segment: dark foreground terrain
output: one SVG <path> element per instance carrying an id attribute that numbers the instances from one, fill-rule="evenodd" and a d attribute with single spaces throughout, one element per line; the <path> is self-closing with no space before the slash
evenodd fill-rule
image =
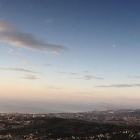
<path id="1" fill-rule="evenodd" d="M 63 119 L 59 118 L 41 117 L 35 117 L 19 115 L 14 117 L 14 115 L 13 115 L 6 117 L 6 122 L 5 120 L 5 116 L 1 116 L 0 125 L 0 139 L 3 140 L 69 140 L 73 139 L 88 140 L 140 140 L 140 126 L 134 126 L 107 124 L 102 124 L 77 120 Z"/>

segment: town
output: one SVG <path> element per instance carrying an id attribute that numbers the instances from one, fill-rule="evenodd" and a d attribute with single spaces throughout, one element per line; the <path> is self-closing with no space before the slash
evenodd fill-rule
<path id="1" fill-rule="evenodd" d="M 48 114 L 48 116 L 53 117 L 63 118 L 66 119 L 75 119 L 87 121 L 94 122 L 103 123 L 120 124 L 138 125 L 140 124 L 140 110 L 132 110 L 123 109 L 119 110 L 115 110 L 99 111 L 91 111 L 87 112 L 71 113 L 64 113 L 52 114 Z"/>
<path id="2" fill-rule="evenodd" d="M 37 114 L 30 114 L 8 113 L 1 113 L 0 116 L 0 140 L 70 140 L 74 139 L 87 140 L 113 140 L 117 139 L 121 140 L 128 139 L 133 139 L 137 140 L 140 139 L 140 110 L 126 110 L 122 110 L 93 111 L 74 113 L 59 113 Z"/>

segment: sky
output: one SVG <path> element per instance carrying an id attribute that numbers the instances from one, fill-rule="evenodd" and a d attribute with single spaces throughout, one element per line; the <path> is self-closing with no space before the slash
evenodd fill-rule
<path id="1" fill-rule="evenodd" d="M 59 108 L 63 108 L 66 105 L 65 110 L 80 110 L 80 108 L 92 109 L 92 105 L 106 103 L 117 105 L 120 104 L 128 105 L 130 107 L 134 106 L 135 100 L 137 101 L 137 107 L 140 108 L 140 65 L 139 67 L 140 59 L 140 4 L 140 0 L 58 0 L 1 0 L 0 3 L 0 100 L 6 101 L 2 105 L 7 105 L 13 102 L 16 107 L 22 102 L 22 106 L 27 105 L 26 101 L 33 102 L 32 106 L 40 107 L 37 105 L 42 102 L 43 104 L 40 108 L 46 107 L 45 103 L 51 103 L 51 107 L 61 105 Z M 78 109 L 76 109 L 76 105 L 78 104 Z M 31 107 L 30 103 L 27 107 Z M 56 107 L 53 108 L 57 111 Z"/>

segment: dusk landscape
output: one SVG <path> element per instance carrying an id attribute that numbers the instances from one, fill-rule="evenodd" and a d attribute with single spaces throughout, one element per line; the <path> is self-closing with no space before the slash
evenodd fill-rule
<path id="1" fill-rule="evenodd" d="M 64 140 L 78 139 L 85 140 L 116 140 L 129 140 L 133 139 L 140 140 L 140 48 L 140 0 L 0 0 L 0 139 L 5 140 L 9 139 L 14 140 Z"/>

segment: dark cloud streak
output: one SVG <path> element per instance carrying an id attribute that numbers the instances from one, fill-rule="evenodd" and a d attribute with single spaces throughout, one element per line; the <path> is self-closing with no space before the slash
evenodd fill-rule
<path id="1" fill-rule="evenodd" d="M 110 84 L 112 85 L 107 85 L 109 86 L 105 85 L 95 86 L 95 87 L 108 88 L 122 88 L 135 87 L 140 87 L 140 84 Z"/>
<path id="2" fill-rule="evenodd" d="M 104 78 L 92 76 L 93 75 L 86 75 L 83 77 L 87 80 L 89 80 L 96 79 L 103 80 Z"/>
<path id="3" fill-rule="evenodd" d="M 28 74 L 27 74 L 23 77 L 22 78 L 22 79 L 26 79 L 33 80 L 40 79 L 36 77 L 36 76 Z"/>
<path id="4" fill-rule="evenodd" d="M 0 67 L 1 70 L 7 70 L 11 71 L 24 72 L 31 73 L 42 74 L 42 73 L 29 70 L 20 68 L 6 68 Z"/>
<path id="5" fill-rule="evenodd" d="M 15 46 L 37 51 L 38 50 L 46 52 L 47 51 L 51 51 L 60 52 L 60 50 L 65 50 L 68 48 L 59 45 L 55 45 L 43 42 L 44 41 L 39 40 L 33 35 L 29 33 L 25 33 L 17 29 L 17 28 L 10 24 L 6 22 L 2 21 L 0 21 L 0 41 L 8 43 Z"/>

